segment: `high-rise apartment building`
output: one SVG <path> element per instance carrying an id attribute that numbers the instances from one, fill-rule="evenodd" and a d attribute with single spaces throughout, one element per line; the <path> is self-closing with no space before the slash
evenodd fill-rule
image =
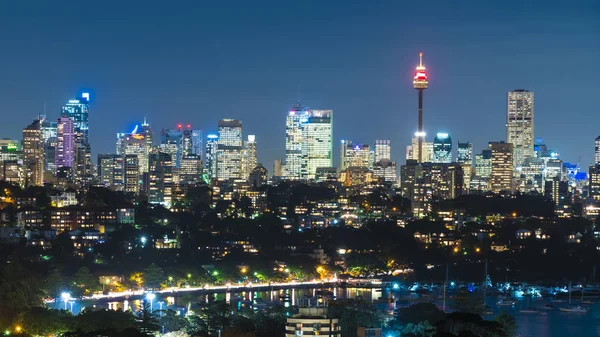
<path id="1" fill-rule="evenodd" d="M 342 140 L 340 148 L 340 157 L 341 169 L 345 170 L 351 167 L 355 168 L 359 168 L 372 169 L 374 161 L 374 155 L 370 148 L 370 144 L 360 144 L 354 143 L 350 140 Z"/>
<path id="2" fill-rule="evenodd" d="M 508 93 L 507 114 L 507 139 L 506 143 L 512 144 L 513 148 L 513 165 L 515 168 L 520 167 L 524 160 L 534 156 L 534 93 L 526 90 L 518 89 Z"/>
<path id="3" fill-rule="evenodd" d="M 73 168 L 74 164 L 74 151 L 75 147 L 73 130 L 74 130 L 73 121 L 67 117 L 59 117 L 57 124 L 57 139 L 55 153 L 55 160 L 54 160 L 56 168 L 66 167 Z"/>
<path id="4" fill-rule="evenodd" d="M 244 142 L 242 152 L 242 161 L 241 163 L 242 179 L 248 179 L 251 173 L 258 164 L 257 157 L 257 146 L 256 139 L 255 135 L 247 135 L 247 141 Z"/>
<path id="5" fill-rule="evenodd" d="M 38 119 L 33 121 L 30 125 L 23 129 L 23 142 L 22 146 L 23 150 L 23 156 L 25 171 L 25 186 L 39 186 L 43 185 L 44 163 L 44 149 L 45 149 L 43 137 L 41 129 L 41 121 Z"/>
<path id="6" fill-rule="evenodd" d="M 25 182 L 25 175 L 23 161 L 23 151 L 21 151 L 21 141 L 4 138 L 5 139 L 0 139 L 0 180 L 1 180 L 23 186 Z"/>
<path id="7" fill-rule="evenodd" d="M 452 162 L 452 141 L 450 136 L 446 133 L 437 133 L 434 138 L 433 147 L 433 162 L 440 163 L 448 163 Z"/>
<path id="8" fill-rule="evenodd" d="M 241 121 L 233 119 L 223 119 L 218 121 L 218 127 L 219 135 L 217 149 L 217 180 L 241 179 L 242 175 L 241 168 L 242 140 L 242 125 Z"/>
<path id="9" fill-rule="evenodd" d="M 172 172 L 173 166 L 171 162 L 171 156 L 165 153 L 154 151 L 149 156 L 148 189 L 148 201 L 152 204 L 159 204 L 168 207 L 171 205 L 172 200 L 173 180 L 173 176 Z"/>
<path id="10" fill-rule="evenodd" d="M 217 160 L 218 140 L 219 136 L 216 134 L 207 134 L 206 148 L 204 154 L 203 162 L 204 166 L 205 173 L 211 180 L 216 179 L 217 175 Z"/>
<path id="11" fill-rule="evenodd" d="M 324 167 L 331 167 L 333 163 L 332 135 L 333 123 L 333 110 L 311 110 L 297 102 L 290 110 L 286 119 L 286 150 L 285 177 L 292 180 L 299 179 L 315 179 L 316 169 Z"/>
<path id="12" fill-rule="evenodd" d="M 490 142 L 489 147 L 491 151 L 491 163 L 492 167 L 490 181 L 490 188 L 492 192 L 499 193 L 503 191 L 512 192 L 514 188 L 513 181 L 514 168 L 513 153 L 513 144 L 502 142 Z"/>

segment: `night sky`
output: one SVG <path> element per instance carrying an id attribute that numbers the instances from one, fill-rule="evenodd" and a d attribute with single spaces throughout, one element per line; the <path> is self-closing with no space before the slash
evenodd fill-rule
<path id="1" fill-rule="evenodd" d="M 410 81 L 422 50 L 431 81 L 424 97 L 424 122 L 429 141 L 437 131 L 449 132 L 456 147 L 456 140 L 473 142 L 477 153 L 491 140 L 505 140 L 506 93 L 521 87 L 535 92 L 535 137 L 541 137 L 567 161 L 575 162 L 581 154 L 584 168 L 593 160 L 593 141 L 600 133 L 600 2 L 567 1 L 563 7 L 552 5 L 552 1 L 315 1 L 309 0 L 285 1 L 62 1 L 0 1 L 0 137 L 21 138 L 21 130 L 47 107 L 48 118 L 57 119 L 62 104 L 83 90 L 90 90 L 93 100 L 90 110 L 90 136 L 93 154 L 115 151 L 115 133 L 125 131 L 145 116 L 156 131 L 183 123 L 212 133 L 219 118 L 241 118 L 245 134 L 257 134 L 259 158 L 271 173 L 273 159 L 285 156 L 285 118 L 288 108 L 296 102 L 299 89 L 301 103 L 315 109 L 334 109 L 334 159 L 338 163 L 340 138 L 371 144 L 377 139 L 392 139 L 392 159 L 404 164 L 405 147 L 416 129 L 417 95 Z"/>

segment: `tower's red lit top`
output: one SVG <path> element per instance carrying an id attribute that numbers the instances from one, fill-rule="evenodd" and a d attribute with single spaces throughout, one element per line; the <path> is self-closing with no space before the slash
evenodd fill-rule
<path id="1" fill-rule="evenodd" d="M 425 67 L 422 60 L 423 53 L 420 53 L 420 63 L 416 68 L 416 69 L 413 81 L 413 85 L 415 89 L 424 89 L 428 87 L 428 75 Z"/>

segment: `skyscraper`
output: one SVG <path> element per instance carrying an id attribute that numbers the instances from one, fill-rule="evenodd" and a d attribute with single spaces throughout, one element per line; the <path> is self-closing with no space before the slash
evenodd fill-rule
<path id="1" fill-rule="evenodd" d="M 417 139 L 417 157 L 418 162 L 423 162 L 424 155 L 423 146 L 425 132 L 423 126 L 423 96 L 424 90 L 428 88 L 428 75 L 425 67 L 422 61 L 422 53 L 420 53 L 420 64 L 416 68 L 415 74 L 413 80 L 413 84 L 414 88 L 418 91 L 418 129 L 415 135 Z M 413 151 L 415 150 L 413 147 Z"/>
<path id="2" fill-rule="evenodd" d="M 437 133 L 434 139 L 433 146 L 433 162 L 440 163 L 448 163 L 452 162 L 452 141 L 450 136 L 446 133 Z"/>
<path id="3" fill-rule="evenodd" d="M 139 132 L 139 127 L 137 124 L 130 133 L 117 133 L 116 149 L 116 153 L 123 156 L 130 155 L 136 155 L 138 158 L 137 164 L 140 176 L 144 173 L 148 172 L 148 157 L 150 152 L 149 143 L 146 138 L 146 134 Z"/>
<path id="4" fill-rule="evenodd" d="M 600 164 L 600 136 L 598 136 L 595 140 L 595 162 L 596 164 Z"/>
<path id="5" fill-rule="evenodd" d="M 45 171 L 54 172 L 56 171 L 55 158 L 56 154 L 57 138 L 57 122 L 52 121 L 47 119 L 45 115 L 40 116 L 41 124 L 42 135 L 44 140 L 45 148 L 45 160 L 44 169 Z"/>
<path id="6" fill-rule="evenodd" d="M 434 146 L 433 142 L 427 142 L 423 140 L 421 146 L 423 153 L 422 157 L 419 153 L 419 137 L 412 137 L 412 144 L 407 147 L 406 159 L 413 159 L 419 161 L 418 157 L 421 157 L 422 162 L 434 162 Z"/>
<path id="7" fill-rule="evenodd" d="M 109 188 L 116 190 L 121 190 L 123 187 L 124 181 L 124 169 L 123 156 L 115 154 L 98 154 L 98 160 L 97 165 L 98 179 L 100 183 Z"/>
<path id="8" fill-rule="evenodd" d="M 390 182 L 394 183 L 397 182 L 397 169 L 396 162 L 391 161 L 391 144 L 390 140 L 376 140 L 375 143 L 374 156 L 373 173 L 374 177 L 379 178 L 383 178 L 385 182 Z"/>
<path id="9" fill-rule="evenodd" d="M 311 110 L 304 106 L 302 106 L 299 102 L 291 108 L 286 119 L 286 150 L 285 177 L 292 180 L 299 179 L 315 179 L 316 169 L 322 167 L 331 167 L 333 162 L 332 136 L 333 122 L 333 110 Z"/>
<path id="10" fill-rule="evenodd" d="M 490 142 L 489 147 L 491 151 L 491 164 L 492 168 L 491 172 L 490 183 L 491 191 L 495 193 L 499 193 L 502 191 L 512 192 L 514 187 L 513 184 L 513 173 L 514 169 L 513 162 L 513 144 L 502 142 Z"/>
<path id="11" fill-rule="evenodd" d="M 218 140 L 219 136 L 216 134 L 208 134 L 207 136 L 206 147 L 204 155 L 204 160 L 203 160 L 205 172 L 207 176 L 211 179 L 216 179 L 217 175 L 217 160 Z"/>
<path id="12" fill-rule="evenodd" d="M 178 170 L 180 183 L 185 182 L 190 183 L 194 183 L 202 181 L 202 161 L 200 156 L 193 154 L 182 156 L 180 168 Z"/>
<path id="13" fill-rule="evenodd" d="M 521 89 L 508 92 L 507 115 L 507 142 L 513 145 L 514 156 L 513 157 L 513 165 L 515 168 L 520 166 L 524 159 L 534 157 L 534 93 Z"/>
<path id="14" fill-rule="evenodd" d="M 191 129 L 191 125 L 187 123 L 187 128 L 183 128 L 183 124 L 178 124 L 176 129 L 171 129 L 163 130 L 161 134 L 161 143 L 160 147 L 163 152 L 170 154 L 173 159 L 173 166 L 180 167 L 182 157 L 191 154 L 202 156 L 202 131 Z"/>
<path id="15" fill-rule="evenodd" d="M 390 160 L 391 160 L 391 141 L 389 140 L 377 140 L 375 141 L 374 152 L 374 162 L 378 162 L 385 159 Z"/>
<path id="16" fill-rule="evenodd" d="M 317 168 L 333 167 L 333 161 L 332 135 L 333 127 L 333 110 L 309 110 L 309 113 L 300 119 L 302 130 L 302 153 L 301 176 L 304 179 L 314 180 Z"/>
<path id="17" fill-rule="evenodd" d="M 242 134 L 242 125 L 241 121 L 233 119 L 223 119 L 218 121 L 218 127 L 219 135 L 217 149 L 217 179 L 221 180 L 236 179 L 242 178 L 241 171 Z"/>
<path id="18" fill-rule="evenodd" d="M 301 119 L 309 113 L 308 107 L 302 106 L 298 101 L 290 110 L 286 118 L 286 147 L 285 170 L 285 177 L 292 180 L 301 179 L 302 155 L 303 140 L 302 137 L 302 128 Z"/>
<path id="19" fill-rule="evenodd" d="M 470 188 L 470 184 L 473 170 L 473 160 L 472 156 L 473 150 L 472 143 L 468 142 L 462 144 L 459 140 L 457 148 L 457 161 L 461 166 L 463 170 L 463 183 L 464 181 L 463 191 L 468 192 Z"/>
<path id="20" fill-rule="evenodd" d="M 171 155 L 157 151 L 153 151 L 149 156 L 148 192 L 148 201 L 152 204 L 160 204 L 169 207 L 171 204 L 172 199 L 173 179 L 171 159 Z"/>
<path id="21" fill-rule="evenodd" d="M 138 194 L 140 189 L 141 177 L 139 165 L 139 159 L 138 155 L 134 154 L 124 154 L 123 157 L 123 191 L 126 193 Z"/>
<path id="22" fill-rule="evenodd" d="M 250 174 L 257 165 L 258 164 L 257 159 L 257 145 L 255 135 L 248 135 L 246 140 L 243 145 L 241 167 L 242 173 L 242 179 L 249 179 Z"/>
<path id="23" fill-rule="evenodd" d="M 492 169 L 492 165 L 491 161 L 492 157 L 492 151 L 488 149 L 489 150 L 482 150 L 481 154 L 476 154 L 475 159 L 475 172 L 476 176 L 487 179 L 491 177 Z"/>
<path id="24" fill-rule="evenodd" d="M 56 168 L 66 167 L 73 168 L 74 164 L 74 148 L 75 150 L 74 136 L 73 132 L 74 128 L 73 122 L 70 118 L 66 117 L 59 117 L 57 124 L 57 140 L 55 154 L 55 164 Z"/>
<path id="25" fill-rule="evenodd" d="M 70 118 L 73 122 L 74 157 L 74 173 L 80 182 L 84 179 L 88 179 L 92 174 L 91 148 L 88 137 L 89 131 L 89 93 L 83 93 L 80 97 L 68 101 L 62 108 L 61 113 L 61 117 Z"/>
<path id="26" fill-rule="evenodd" d="M 23 155 L 25 170 L 25 186 L 39 186 L 43 185 L 44 161 L 44 142 L 41 127 L 41 121 L 38 119 L 33 121 L 30 125 L 23 129 Z"/>
<path id="27" fill-rule="evenodd" d="M 374 160 L 369 144 L 360 144 L 354 143 L 350 140 L 342 140 L 340 150 L 340 157 L 341 169 L 344 170 L 348 169 L 349 167 L 358 168 L 372 169 Z"/>

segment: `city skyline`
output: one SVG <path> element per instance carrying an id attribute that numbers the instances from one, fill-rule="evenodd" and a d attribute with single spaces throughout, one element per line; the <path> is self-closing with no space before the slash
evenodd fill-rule
<path id="1" fill-rule="evenodd" d="M 437 132 L 447 132 L 455 139 L 469 139 L 475 154 L 486 148 L 489 141 L 505 140 L 506 92 L 522 87 L 536 93 L 536 137 L 544 138 L 546 144 L 558 150 L 565 161 L 574 162 L 582 155 L 582 168 L 593 162 L 591 140 L 596 138 L 592 79 L 598 70 L 593 61 L 600 51 L 584 41 L 597 38 L 596 22 L 592 20 L 595 8 L 545 9 L 544 15 L 529 23 L 534 6 L 524 6 L 522 12 L 512 15 L 490 5 L 475 21 L 496 19 L 477 33 L 469 32 L 470 24 L 456 24 L 477 10 L 440 5 L 426 12 L 433 19 L 453 12 L 457 18 L 432 24 L 417 37 L 403 33 L 417 18 L 403 13 L 400 19 L 386 21 L 396 10 L 411 13 L 420 13 L 420 7 L 405 7 L 393 5 L 389 8 L 356 4 L 339 10 L 348 16 L 366 9 L 365 16 L 357 25 L 361 30 L 339 21 L 321 26 L 321 35 L 311 29 L 304 34 L 288 22 L 282 22 L 278 15 L 291 8 L 276 7 L 261 16 L 265 24 L 282 24 L 282 33 L 270 33 L 264 38 L 258 37 L 265 27 L 251 24 L 236 11 L 220 19 L 231 28 L 219 36 L 201 36 L 209 48 L 196 62 L 186 57 L 177 67 L 173 63 L 188 53 L 198 56 L 198 47 L 176 49 L 162 62 L 148 54 L 146 62 L 131 64 L 132 58 L 145 48 L 139 42 L 107 41 L 108 33 L 93 32 L 104 9 L 90 12 L 85 21 L 50 25 L 47 33 L 33 34 L 34 27 L 21 27 L 16 20 L 25 13 L 19 4 L 11 4 L 14 14 L 2 22 L 17 27 L 10 39 L 2 39 L 7 51 L 7 64 L 13 64 L 0 82 L 0 111 L 14 112 L 0 128 L 0 136 L 19 140 L 21 129 L 44 110 L 50 121 L 59 118 L 61 106 L 77 92 L 90 90 L 90 142 L 94 159 L 99 153 L 112 153 L 114 135 L 146 117 L 155 130 L 172 127 L 178 123 L 189 123 L 208 134 L 216 132 L 217 119 L 238 118 L 261 144 L 258 160 L 271 172 L 273 159 L 285 158 L 285 135 L 283 127 L 265 128 L 263 122 L 279 126 L 285 123 L 286 113 L 299 96 L 303 104 L 315 109 L 330 109 L 336 112 L 333 140 L 333 153 L 339 153 L 339 140 L 346 139 L 372 144 L 377 139 L 390 139 L 393 145 L 391 159 L 402 164 L 404 147 L 409 144 L 416 128 L 416 102 L 410 80 L 418 52 L 424 52 L 432 80 L 425 103 L 425 128 L 429 142 Z M 21 57 L 25 49 L 31 52 L 60 41 L 76 24 L 75 39 L 90 41 L 79 58 L 70 57 L 68 63 L 60 58 L 66 51 L 58 50 L 42 63 L 34 57 Z M 323 49 L 320 57 L 306 60 L 277 49 L 287 32 L 302 46 Z M 261 59 L 251 48 L 237 48 L 238 55 L 229 54 L 235 46 L 247 46 L 238 35 L 246 25 L 257 50 L 268 47 L 276 54 Z M 200 28 L 175 37 L 183 28 L 175 26 L 157 39 L 155 46 L 168 47 Z M 565 85 L 563 78 L 574 64 L 586 64 L 585 79 Z M 124 24 L 120 14 L 107 16 L 129 36 L 138 30 Z M 336 11 L 325 5 L 321 13 L 312 13 L 311 19 L 320 22 Z M 123 53 L 102 60 L 92 54 L 98 51 L 103 55 L 118 47 Z M 60 16 L 69 14 L 73 10 L 57 5 L 49 10 Z M 148 15 L 141 23 L 159 15 L 159 10 L 150 6 L 144 10 Z M 351 33 L 353 44 L 346 38 L 336 39 L 342 30 Z M 525 45 L 510 39 L 521 35 L 532 42 Z M 44 17 L 43 6 L 27 16 Z M 369 50 L 369 56 L 355 48 L 357 42 Z M 147 65 L 153 67 L 153 78 L 143 74 Z M 181 13 L 181 22 L 191 22 L 192 15 Z M 304 13 L 315 7 L 308 5 L 295 10 Z M 213 19 L 203 23 L 210 27 L 220 24 Z M 333 42 L 341 49 L 335 51 L 325 44 Z M 223 8 L 215 4 L 213 10 L 222 15 Z M 200 9 L 190 5 L 190 13 L 198 14 Z M 215 69 L 199 77 L 208 65 Z M 349 56 L 339 62 L 339 52 Z M 334 155 L 334 165 L 339 166 L 339 157 Z M 369 124 L 359 120 L 369 115 Z M 35 45 L 26 49 L 22 42 Z M 582 97 L 576 100 L 568 100 L 564 97 Z M 521 46 L 517 54 L 512 47 Z M 356 56 L 349 55 L 351 46 Z"/>

